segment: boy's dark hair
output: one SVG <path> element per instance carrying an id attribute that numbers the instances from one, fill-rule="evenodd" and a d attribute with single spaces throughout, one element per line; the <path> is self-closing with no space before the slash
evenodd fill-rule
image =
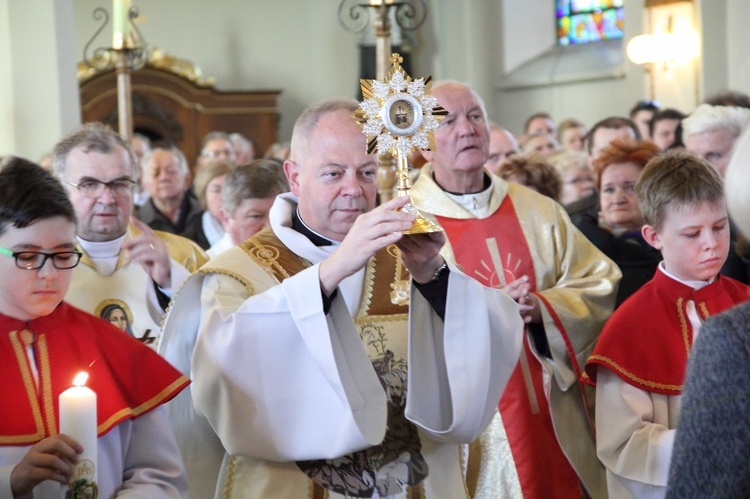
<path id="1" fill-rule="evenodd" d="M 636 124 L 631 119 L 618 116 L 613 116 L 603 119 L 596 123 L 592 127 L 584 138 L 586 150 L 590 156 L 592 152 L 594 134 L 600 129 L 612 129 L 629 128 L 633 131 L 635 140 L 638 141 L 642 138 L 639 130 Z"/>
<path id="2" fill-rule="evenodd" d="M 659 110 L 661 106 L 659 102 L 655 100 L 650 100 L 644 99 L 636 102 L 629 112 L 629 118 L 634 119 L 636 114 L 640 111 L 646 110 L 654 112 Z"/>
<path id="3" fill-rule="evenodd" d="M 9 224 L 17 228 L 25 228 L 37 220 L 61 216 L 76 224 L 76 217 L 74 209 L 63 186 L 55 176 L 40 166 L 27 160 L 12 156 L 4 165 L 0 172 L 0 235 L 4 233 Z"/>
<path id="4" fill-rule="evenodd" d="M 652 118 L 649 122 L 649 133 L 653 136 L 655 124 L 660 121 L 668 119 L 673 120 L 677 120 L 681 122 L 687 115 L 676 109 L 670 108 L 666 108 L 655 112 Z M 681 136 L 681 134 L 676 132 L 675 135 L 678 140 Z"/>
<path id="5" fill-rule="evenodd" d="M 662 228 L 667 208 L 696 207 L 702 202 L 717 204 L 724 202 L 724 191 L 722 178 L 708 162 L 683 150 L 676 149 L 667 151 L 649 161 L 641 173 L 635 185 L 635 189 L 641 212 L 646 223 L 658 231 Z"/>

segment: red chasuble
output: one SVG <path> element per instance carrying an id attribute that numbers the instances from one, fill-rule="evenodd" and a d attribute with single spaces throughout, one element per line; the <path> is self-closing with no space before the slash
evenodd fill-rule
<path id="1" fill-rule="evenodd" d="M 577 475 L 560 448 L 556 438 L 543 380 L 543 367 L 530 349 L 527 333 L 520 360 L 499 402 L 499 407 L 524 497 L 567 498 L 580 498 L 582 494 Z M 500 287 L 524 275 L 529 276 L 531 291 L 535 291 L 534 268 L 528 245 L 510 197 L 506 196 L 500 207 L 490 217 L 483 219 L 457 219 L 435 216 L 448 235 L 457 262 L 465 273 L 487 286 Z M 563 332 L 562 324 L 557 324 Z"/>
<path id="2" fill-rule="evenodd" d="M 586 364 L 583 380 L 595 386 L 598 366 L 603 366 L 611 370 L 626 382 L 642 390 L 667 395 L 681 395 L 689 353 L 693 342 L 693 334 L 686 310 L 687 301 L 692 300 L 700 317 L 704 320 L 750 298 L 750 287 L 721 275 L 712 283 L 698 290 L 676 281 L 658 269 L 654 277 L 620 306 L 606 323 L 593 352 Z"/>
<path id="3" fill-rule="evenodd" d="M 86 385 L 97 394 L 98 435 L 102 436 L 123 420 L 135 418 L 170 400 L 189 384 L 189 379 L 176 370 L 153 351 L 106 321 L 75 308 L 63 302 L 50 315 L 25 322 L 0 314 L 0 378 L 4 386 L 0 393 L 0 445 L 30 445 L 59 432 L 58 398 L 62 392 L 72 386 L 73 379 L 81 370 L 90 374 Z M 39 376 L 38 389 L 34 380 L 26 349 L 26 344 L 32 344 Z"/>

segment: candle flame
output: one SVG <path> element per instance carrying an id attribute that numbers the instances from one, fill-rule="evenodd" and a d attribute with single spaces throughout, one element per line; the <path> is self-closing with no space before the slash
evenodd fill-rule
<path id="1" fill-rule="evenodd" d="M 73 385 L 76 386 L 85 386 L 87 380 L 89 376 L 88 373 L 84 372 L 79 372 L 75 377 L 73 381 Z"/>

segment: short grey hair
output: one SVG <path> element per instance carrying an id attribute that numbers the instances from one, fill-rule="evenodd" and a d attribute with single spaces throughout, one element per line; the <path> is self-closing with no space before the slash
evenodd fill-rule
<path id="1" fill-rule="evenodd" d="M 593 173 L 588 161 L 588 155 L 582 151 L 578 152 L 563 150 L 558 150 L 547 156 L 546 159 L 562 176 L 565 176 L 569 170 L 576 169 L 587 169 Z"/>
<path id="2" fill-rule="evenodd" d="M 226 212 L 233 216 L 240 203 L 246 199 L 264 199 L 290 190 L 281 164 L 275 160 L 259 159 L 246 164 L 236 167 L 227 175 L 222 188 L 222 206 Z"/>
<path id="3" fill-rule="evenodd" d="M 167 146 L 165 147 L 157 147 L 146 153 L 142 159 L 142 165 L 144 170 L 151 161 L 154 155 L 159 152 L 170 152 L 178 161 L 178 165 L 181 171 L 186 174 L 191 173 L 185 156 L 180 149 L 175 146 Z"/>
<path id="4" fill-rule="evenodd" d="M 710 131 L 722 129 L 729 131 L 733 139 L 737 139 L 750 122 L 750 110 L 744 108 L 728 106 L 714 106 L 707 104 L 702 104 L 695 109 L 688 117 L 683 119 L 681 123 L 683 128 L 682 137 L 684 143 L 689 136 L 699 134 Z"/>
<path id="5" fill-rule="evenodd" d="M 201 143 L 200 153 L 198 154 L 202 155 L 204 154 L 206 146 L 210 141 L 220 139 L 224 140 L 229 143 L 233 151 L 236 152 L 234 144 L 231 139 L 230 135 L 225 132 L 221 131 L 212 131 L 207 134 L 203 139 Z"/>
<path id="6" fill-rule="evenodd" d="M 299 155 L 307 147 L 307 141 L 317 125 L 321 118 L 327 114 L 339 111 L 347 111 L 353 115 L 359 106 L 359 102 L 351 98 L 334 98 L 317 102 L 304 110 L 296 121 L 292 133 L 290 158 L 299 164 L 301 159 Z"/>
<path id="7" fill-rule="evenodd" d="M 101 123 L 88 123 L 72 132 L 59 141 L 53 148 L 53 170 L 60 179 L 64 179 L 66 161 L 69 154 L 72 150 L 79 148 L 85 152 L 91 151 L 106 154 L 114 153 L 119 146 L 126 152 L 131 169 L 133 179 L 138 178 L 139 168 L 137 160 L 128 143 L 108 126 Z"/>
<path id="8" fill-rule="evenodd" d="M 735 143 L 731 159 L 725 174 L 725 191 L 728 209 L 733 221 L 746 238 L 750 238 L 750 128 L 748 128 Z"/>
<path id="9" fill-rule="evenodd" d="M 487 123 L 488 119 L 487 112 L 485 103 L 482 97 L 467 83 L 456 80 L 445 79 L 436 81 L 432 84 L 431 91 L 437 90 L 438 88 L 446 86 L 456 86 L 463 87 L 468 90 L 479 104 L 485 120 Z M 437 105 L 440 105 L 439 101 Z"/>

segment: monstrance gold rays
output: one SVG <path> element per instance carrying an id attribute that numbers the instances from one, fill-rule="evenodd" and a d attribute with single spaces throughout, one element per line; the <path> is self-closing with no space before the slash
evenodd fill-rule
<path id="1" fill-rule="evenodd" d="M 390 59 L 392 65 L 384 81 L 364 79 L 360 80 L 364 99 L 354 116 L 367 136 L 367 153 L 392 154 L 397 160 L 397 188 L 399 196 L 409 195 L 411 186 L 408 174 L 408 157 L 412 150 L 435 150 L 434 131 L 447 113 L 438 103 L 436 98 L 430 95 L 431 76 L 414 80 L 406 74 L 400 64 L 404 59 L 397 53 L 393 53 Z M 402 209 L 418 216 L 411 229 L 404 232 L 408 234 L 428 233 L 443 231 L 442 227 L 428 220 L 410 202 Z"/>

